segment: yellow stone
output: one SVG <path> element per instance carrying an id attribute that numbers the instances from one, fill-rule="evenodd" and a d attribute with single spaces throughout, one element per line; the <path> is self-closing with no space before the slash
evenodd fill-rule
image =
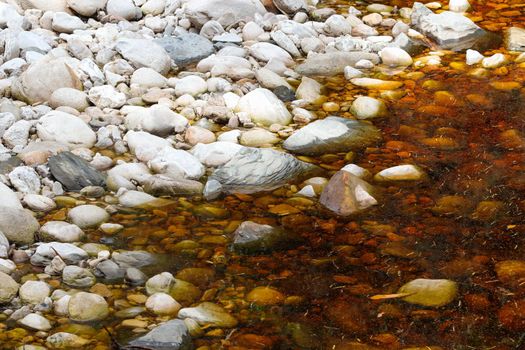
<path id="1" fill-rule="evenodd" d="M 338 104 L 334 102 L 326 102 L 322 104 L 322 109 L 327 112 L 335 112 L 339 111 L 340 108 L 339 104 Z"/>
<path id="2" fill-rule="evenodd" d="M 147 296 L 143 294 L 131 294 L 127 296 L 127 300 L 133 303 L 139 304 L 143 304 L 146 302 L 147 298 Z"/>
<path id="3" fill-rule="evenodd" d="M 505 82 L 499 81 L 495 82 L 491 82 L 490 85 L 493 88 L 497 90 L 509 91 L 511 90 L 520 89 L 522 85 L 518 82 L 510 81 Z"/>
<path id="4" fill-rule="evenodd" d="M 274 206 L 268 210 L 270 213 L 283 216 L 293 214 L 299 213 L 302 212 L 298 209 L 289 205 L 285 204 L 281 204 Z"/>
<path id="5" fill-rule="evenodd" d="M 121 324 L 122 327 L 135 328 L 146 328 L 148 325 L 148 323 L 144 321 L 135 319 L 125 319 Z"/>
<path id="6" fill-rule="evenodd" d="M 371 78 L 355 78 L 350 80 L 351 83 L 358 86 L 370 89 L 379 90 L 394 90 L 404 85 L 404 83 L 399 81 L 390 81 Z"/>
<path id="7" fill-rule="evenodd" d="M 285 296 L 277 290 L 270 287 L 265 287 L 261 286 L 255 288 L 247 294 L 246 299 L 248 301 L 260 305 L 276 305 L 281 304 L 285 301 Z"/>

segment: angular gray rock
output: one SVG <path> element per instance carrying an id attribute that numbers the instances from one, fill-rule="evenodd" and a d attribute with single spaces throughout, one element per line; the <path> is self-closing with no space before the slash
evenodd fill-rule
<path id="1" fill-rule="evenodd" d="M 227 1 L 221 0 L 191 0 L 186 3 L 186 15 L 194 25 L 198 28 L 202 27 L 207 22 L 211 20 L 216 20 L 225 28 L 242 21 L 247 22 L 254 19 L 255 14 L 260 14 L 262 15 L 266 13 L 266 9 L 259 0 L 231 0 Z"/>
<path id="2" fill-rule="evenodd" d="M 296 72 L 302 75 L 311 76 L 331 76 L 343 73 L 346 66 L 354 66 L 359 60 L 368 60 L 375 64 L 379 63 L 379 57 L 376 53 L 360 52 L 329 52 L 331 53 L 315 54 L 309 55 L 303 63 L 296 67 Z"/>
<path id="3" fill-rule="evenodd" d="M 160 350 L 189 350 L 194 349 L 189 331 L 184 321 L 175 319 L 167 322 L 158 326 L 145 335 L 130 342 L 129 345 L 137 347 L 148 348 Z"/>
<path id="4" fill-rule="evenodd" d="M 69 191 L 79 191 L 83 188 L 89 186 L 105 186 L 105 179 L 103 175 L 86 161 L 83 159 L 70 152 L 63 152 L 51 157 L 50 156 L 48 164 L 50 171 L 53 176 L 58 181 Z"/>
<path id="5" fill-rule="evenodd" d="M 177 66 L 182 67 L 195 63 L 209 56 L 215 52 L 213 44 L 206 38 L 200 35 L 192 33 L 188 33 L 173 37 L 166 36 L 154 41 L 161 46 L 162 46 Z"/>
<path id="6" fill-rule="evenodd" d="M 324 119 L 316 121 L 305 126 L 287 138 L 283 144 L 283 148 L 295 153 L 307 155 L 320 155 L 328 153 L 346 152 L 363 148 L 378 143 L 381 139 L 381 135 L 380 130 L 375 127 L 370 123 L 338 117 L 328 117 Z"/>
<path id="7" fill-rule="evenodd" d="M 34 241 L 34 235 L 40 226 L 37 220 L 32 216 L 30 211 L 24 209 L 20 209 L 4 206 L 0 206 L 0 230 L 10 242 L 18 244 L 32 244 Z"/>
<path id="8" fill-rule="evenodd" d="M 143 185 L 144 192 L 157 196 L 167 196 L 190 195 L 198 195 L 203 193 L 203 184 L 197 181 L 188 179 L 180 178 L 176 179 L 161 175 L 152 175 L 146 179 Z"/>
<path id="9" fill-rule="evenodd" d="M 51 242 L 39 245 L 34 254 L 31 258 L 31 264 L 38 266 L 46 266 L 50 264 L 52 259 L 56 256 L 59 255 L 66 264 L 76 264 L 79 262 L 88 258 L 88 255 L 83 249 L 79 248 L 72 244 L 68 243 Z"/>
<path id="10" fill-rule="evenodd" d="M 220 183 L 224 192 L 231 193 L 254 193 L 262 191 L 270 191 L 286 184 L 292 181 L 296 181 L 321 171 L 318 167 L 301 161 L 289 154 L 269 149 L 259 149 L 246 147 L 234 155 L 231 160 L 214 171 L 212 175 L 209 177 L 209 181 L 214 180 Z"/>
<path id="11" fill-rule="evenodd" d="M 300 237 L 290 232 L 288 232 L 280 228 L 267 225 L 258 224 L 251 221 L 245 221 L 236 230 L 233 235 L 232 249 L 238 252 L 250 254 L 261 252 L 266 252 L 281 249 L 286 249 L 291 247 L 300 241 Z"/>
<path id="12" fill-rule="evenodd" d="M 413 7 L 411 18 L 412 25 L 422 33 L 434 40 L 441 49 L 449 49 L 455 51 L 462 51 L 468 49 L 474 49 L 483 51 L 498 46 L 501 42 L 501 38 L 495 34 L 484 30 L 475 24 L 473 21 L 459 13 L 447 11 L 435 14 L 427 8 L 423 4 L 416 2 Z"/>
<path id="13" fill-rule="evenodd" d="M 123 38 L 118 41 L 115 48 L 122 56 L 137 68 L 148 67 L 163 75 L 169 72 L 171 68 L 171 59 L 164 49 L 158 44 L 152 41 L 144 39 L 137 39 Z"/>

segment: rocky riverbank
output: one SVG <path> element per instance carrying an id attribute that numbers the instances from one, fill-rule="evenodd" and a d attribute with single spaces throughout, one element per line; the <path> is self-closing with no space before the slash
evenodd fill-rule
<path id="1" fill-rule="evenodd" d="M 7 0 L 0 3 L 0 199 L 0 344 L 23 349 L 110 348 L 112 336 L 138 347 L 156 349 L 214 349 L 227 341 L 237 326 L 250 324 L 250 307 L 302 307 L 305 298 L 263 284 L 235 288 L 217 276 L 223 273 L 230 253 L 249 256 L 291 250 L 316 239 L 294 230 L 295 224 L 328 229 L 334 220 L 342 222 L 388 205 L 391 188 L 426 186 L 437 171 L 410 154 L 413 147 L 384 134 L 397 101 L 415 105 L 418 86 L 433 93 L 434 103 L 417 108 L 417 113 L 438 120 L 453 108 L 467 105 L 486 110 L 495 104 L 491 99 L 474 91 L 461 99 L 448 92 L 432 75 L 443 68 L 468 79 L 489 79 L 491 94 L 503 93 L 524 100 L 525 30 L 511 23 L 504 28 L 481 28 L 467 1 L 436 2 L 403 7 L 380 4 L 329 7 L 314 0 L 186 0 Z M 456 281 L 426 276 L 403 281 L 395 291 L 407 304 L 431 307 L 450 305 L 459 295 Z M 424 120 L 394 133 L 409 135 L 422 147 L 442 152 L 463 150 L 466 146 L 457 141 L 458 130 L 443 125 L 431 136 Z M 498 201 L 468 202 L 464 197 L 451 195 L 440 198 L 431 209 L 434 215 L 484 217 L 503 208 Z M 359 335 L 367 328 L 368 320 L 349 320 L 334 306 L 324 310 L 329 320 L 344 331 Z M 387 166 L 362 165 L 363 158 L 386 143 L 386 148 L 402 154 Z M 524 263 L 506 259 L 494 267 L 498 277 L 507 283 L 522 272 Z M 303 348 L 323 348 L 299 324 L 290 324 L 289 334 Z M 510 129 L 502 131 L 501 142 L 507 149 L 522 148 L 524 137 Z M 260 342 L 269 348 L 278 342 L 252 333 L 237 349 Z M 216 201 L 255 203 L 246 209 L 261 222 Z M 398 258 L 407 252 L 393 235 L 392 242 L 381 250 Z M 325 223 L 293 217 L 304 210 Z M 285 198 L 284 203 L 259 195 L 269 193 Z M 161 220 L 166 229 L 147 230 Z M 343 301 L 350 315 L 361 313 Z M 502 324 L 517 322 L 504 315 L 500 316 Z M 266 213 L 284 219 L 264 221 Z M 358 347 L 353 339 L 340 349 Z M 351 95 L 336 95 L 347 85 Z M 196 220 L 209 223 L 199 230 Z"/>

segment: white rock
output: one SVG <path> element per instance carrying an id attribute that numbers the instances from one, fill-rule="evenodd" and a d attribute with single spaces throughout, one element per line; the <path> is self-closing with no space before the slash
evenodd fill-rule
<path id="1" fill-rule="evenodd" d="M 359 178 L 366 180 L 370 178 L 371 177 L 371 173 L 366 169 L 359 166 L 355 164 L 349 164 L 345 166 L 340 170 L 348 172 L 358 177 Z"/>
<path id="2" fill-rule="evenodd" d="M 88 95 L 91 102 L 101 109 L 108 108 L 120 108 L 125 104 L 127 99 L 125 94 L 116 90 L 113 86 L 108 85 L 104 85 L 91 88 Z"/>
<path id="3" fill-rule="evenodd" d="M 61 316 L 68 316 L 68 308 L 69 302 L 71 298 L 71 295 L 64 295 L 59 299 L 54 302 L 53 306 L 53 310 L 56 315 Z"/>
<path id="4" fill-rule="evenodd" d="M 391 67 L 403 66 L 407 66 L 412 65 L 413 61 L 409 54 L 401 48 L 395 47 L 385 47 L 378 53 L 381 58 L 383 63 Z"/>
<path id="5" fill-rule="evenodd" d="M 63 221 L 47 221 L 40 229 L 40 234 L 43 239 L 47 241 L 54 241 L 65 242 L 69 243 L 81 241 L 85 235 L 83 231 L 77 225 L 68 223 Z"/>
<path id="6" fill-rule="evenodd" d="M 137 68 L 145 67 L 149 67 L 163 75 L 168 73 L 172 64 L 171 59 L 164 49 L 161 46 L 150 40 L 142 39 L 134 39 L 124 38 L 117 41 L 115 48 L 121 55 Z M 116 0 L 118 2 L 125 0 Z"/>
<path id="7" fill-rule="evenodd" d="M 344 69 L 344 75 L 347 80 L 350 80 L 354 78 L 362 77 L 364 74 L 363 72 L 355 68 L 350 66 L 346 66 Z"/>
<path id="8" fill-rule="evenodd" d="M 109 308 L 107 303 L 103 297 L 93 293 L 79 292 L 71 297 L 68 306 L 68 312 L 71 320 L 81 322 L 93 322 L 105 319 L 109 314 Z"/>
<path id="9" fill-rule="evenodd" d="M 146 132 L 142 132 L 128 131 L 124 138 L 127 142 L 131 152 L 142 162 L 147 162 L 151 160 L 157 156 L 159 152 L 165 148 L 171 148 L 171 145 L 169 141 L 165 139 L 151 134 Z"/>
<path id="10" fill-rule="evenodd" d="M 107 0 L 67 0 L 67 5 L 73 10 L 77 13 L 83 16 L 89 17 L 97 13 L 97 11 L 105 8 Z"/>
<path id="11" fill-rule="evenodd" d="M 472 65 L 476 64 L 480 62 L 484 59 L 484 56 L 476 50 L 468 49 L 466 52 L 466 64 L 468 65 Z"/>
<path id="12" fill-rule="evenodd" d="M 0 183 L 0 198 L 2 198 L 2 206 L 18 209 L 23 209 L 23 207 L 18 197 L 15 192 L 14 192 L 7 186 L 1 182 Z M 0 241 L 0 246 L 1 244 L 1 239 Z"/>
<path id="13" fill-rule="evenodd" d="M 285 78 L 276 73 L 269 69 L 265 68 L 261 68 L 255 72 L 255 76 L 260 85 L 265 88 L 270 89 L 274 89 L 280 86 L 284 86 L 290 88 L 292 88 L 286 80 Z"/>
<path id="14" fill-rule="evenodd" d="M 168 294 L 159 292 L 160 293 L 155 293 L 148 297 L 145 305 L 147 309 L 157 315 L 176 315 L 179 310 L 181 309 L 181 305 L 172 297 Z"/>
<path id="15" fill-rule="evenodd" d="M 450 0 L 449 3 L 449 10 L 455 12 L 464 13 L 462 12 L 467 12 L 470 8 L 470 4 L 468 0 Z"/>
<path id="16" fill-rule="evenodd" d="M 52 111 L 40 118 L 36 127 L 39 138 L 44 141 L 56 141 L 65 144 L 71 148 L 75 148 L 84 147 L 89 148 L 93 147 L 96 141 L 96 134 L 83 120 L 70 114 L 58 111 Z"/>
<path id="17" fill-rule="evenodd" d="M 385 169 L 378 173 L 374 176 L 374 180 L 379 181 L 415 181 L 425 179 L 426 175 L 419 167 L 412 165 L 406 164 L 408 165 L 400 165 Z"/>
<path id="18" fill-rule="evenodd" d="M 135 207 L 140 207 L 156 201 L 159 199 L 155 197 L 143 192 L 132 190 L 127 190 L 118 196 L 120 206 L 132 208 Z"/>
<path id="19" fill-rule="evenodd" d="M 304 187 L 299 191 L 295 194 L 297 195 L 311 198 L 316 197 L 316 194 L 314 189 L 312 185 L 308 185 Z"/>
<path id="20" fill-rule="evenodd" d="M 29 133 L 32 126 L 33 126 L 33 122 L 25 120 L 20 120 L 15 122 L 12 126 L 7 129 L 3 135 L 3 139 L 6 146 L 13 148 L 17 146 L 25 146 L 27 143 L 29 137 Z"/>
<path id="21" fill-rule="evenodd" d="M 135 20 L 140 18 L 142 14 L 139 8 L 135 6 L 132 0 L 108 0 L 106 8 L 107 14 L 114 16 L 123 18 L 126 20 Z"/>
<path id="22" fill-rule="evenodd" d="M 237 112 L 246 112 L 254 122 L 267 126 L 274 124 L 287 125 L 290 123 L 292 118 L 284 103 L 281 101 L 269 90 L 261 88 L 258 88 L 241 97 L 235 110 Z"/>
<path id="23" fill-rule="evenodd" d="M 155 16 L 159 15 L 163 13 L 166 7 L 166 0 L 147 0 L 141 7 L 142 12 L 145 14 L 150 14 L 154 16 Z"/>
<path id="24" fill-rule="evenodd" d="M 183 78 L 177 81 L 175 88 L 175 95 L 180 96 L 187 94 L 193 96 L 197 96 L 207 91 L 207 84 L 205 80 L 198 76 L 192 75 Z"/>
<path id="25" fill-rule="evenodd" d="M 32 194 L 26 194 L 23 199 L 24 204 L 30 209 L 34 211 L 38 211 L 45 212 L 52 210 L 56 208 L 56 204 L 53 199 L 42 195 Z"/>
<path id="26" fill-rule="evenodd" d="M 507 63 L 507 59 L 504 54 L 499 53 L 497 53 L 489 57 L 484 58 L 482 61 L 482 66 L 485 68 L 497 68 L 502 66 L 506 64 Z"/>
<path id="27" fill-rule="evenodd" d="M 358 96 L 353 102 L 350 111 L 354 115 L 359 119 L 369 119 L 386 116 L 387 112 L 387 108 L 384 102 L 380 100 L 371 97 L 365 96 Z"/>
<path id="28" fill-rule="evenodd" d="M 239 139 L 241 134 L 241 131 L 239 130 L 230 130 L 232 131 L 228 131 L 221 134 L 217 137 L 217 141 L 222 142 L 220 141 L 224 142 L 239 143 Z"/>
<path id="29" fill-rule="evenodd" d="M 293 60 L 291 56 L 287 51 L 276 45 L 264 42 L 259 42 L 254 44 L 249 47 L 249 51 L 252 56 L 261 61 L 266 62 L 270 61 L 270 59 L 275 59 L 284 62 L 288 66 L 293 64 Z"/>
<path id="30" fill-rule="evenodd" d="M 199 144 L 193 147 L 190 151 L 201 163 L 207 166 L 212 167 L 216 167 L 224 164 L 231 160 L 235 154 L 236 154 L 244 147 L 236 143 L 226 142 L 218 141 L 220 142 L 216 142 L 208 144 Z M 240 130 L 239 135 L 240 137 Z"/>
<path id="31" fill-rule="evenodd" d="M 315 80 L 305 76 L 302 78 L 301 82 L 296 91 L 296 97 L 303 100 L 308 103 L 313 103 L 317 101 L 321 97 L 321 93 L 322 85 Z"/>
<path id="32" fill-rule="evenodd" d="M 376 26 L 380 24 L 382 22 L 383 18 L 379 13 L 372 13 L 362 17 L 362 21 L 366 24 L 370 26 Z"/>
<path id="33" fill-rule="evenodd" d="M 242 31 L 243 39 L 246 41 L 254 40 L 266 31 L 262 28 L 256 23 L 252 21 L 251 21 L 247 23 L 246 23 Z"/>
<path id="34" fill-rule="evenodd" d="M 89 105 L 89 101 L 87 95 L 82 91 L 76 89 L 70 88 L 61 88 L 56 90 L 55 90 L 51 96 L 49 103 L 52 108 L 57 108 L 61 106 L 67 106 L 75 109 L 80 112 L 84 111 Z"/>
<path id="35" fill-rule="evenodd" d="M 81 205 L 76 207 L 69 210 L 68 215 L 69 220 L 74 224 L 81 228 L 85 228 L 92 227 L 96 226 L 108 220 L 110 216 L 104 209 L 94 205 Z"/>
<path id="36" fill-rule="evenodd" d="M 350 23 L 341 15 L 332 15 L 326 20 L 325 25 L 325 32 L 333 36 L 340 36 L 350 34 L 352 31 L 352 27 Z"/>
<path id="37" fill-rule="evenodd" d="M 35 330 L 42 331 L 49 331 L 52 327 L 50 323 L 47 319 L 40 315 L 35 313 L 30 313 L 17 322 L 24 326 Z"/>
<path id="38" fill-rule="evenodd" d="M 182 177 L 192 179 L 198 179 L 204 175 L 205 168 L 198 159 L 188 152 L 181 150 L 177 150 L 170 147 L 166 147 L 158 152 L 154 158 L 149 163 L 150 168 L 157 173 L 166 175 L 175 179 Z"/>
<path id="39" fill-rule="evenodd" d="M 21 166 L 14 169 L 10 172 L 8 176 L 11 183 L 19 192 L 26 193 L 36 193 L 40 192 L 40 187 L 41 185 L 40 178 L 34 169 L 30 167 L 26 166 Z"/>
<path id="40" fill-rule="evenodd" d="M 76 30 L 81 30 L 87 28 L 86 24 L 79 18 L 75 16 L 70 15 L 64 12 L 57 12 L 53 14 L 52 23 L 52 30 L 62 33 L 72 33 Z"/>
<path id="41" fill-rule="evenodd" d="M 139 85 L 144 88 L 148 88 L 155 87 L 162 88 L 167 86 L 167 79 L 162 75 L 152 69 L 147 67 L 143 67 L 136 70 L 133 74 L 131 78 L 130 83 Z"/>
<path id="42" fill-rule="evenodd" d="M 128 130 L 142 130 L 155 135 L 168 135 L 174 132 L 180 132 L 184 131 L 188 124 L 188 120 L 180 114 L 174 112 L 168 107 L 164 105 L 154 105 L 148 108 L 137 107 L 126 116 L 125 123 Z"/>
<path id="43" fill-rule="evenodd" d="M 27 281 L 19 288 L 19 295 L 22 301 L 22 302 L 30 304 L 39 304 L 43 302 L 45 298 L 49 297 L 51 293 L 51 289 L 49 285 L 42 281 Z"/>
<path id="44" fill-rule="evenodd" d="M 215 142 L 216 140 L 215 134 L 211 131 L 202 127 L 193 125 L 195 126 L 191 126 L 186 130 L 185 137 L 186 142 L 193 146 L 199 143 L 205 144 Z"/>
<path id="45" fill-rule="evenodd" d="M 16 264 L 12 261 L 7 259 L 1 258 L 0 259 L 0 272 L 2 272 L 6 274 L 10 274 L 15 271 L 17 267 Z M 0 250 L 3 248 L 5 248 L 5 246 L 0 246 Z M 5 256 L 7 257 L 7 249 L 6 252 Z M 1 253 L 0 255 L 1 257 Z"/>

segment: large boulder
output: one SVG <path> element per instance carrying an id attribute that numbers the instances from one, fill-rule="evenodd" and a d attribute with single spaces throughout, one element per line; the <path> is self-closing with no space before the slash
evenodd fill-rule
<path id="1" fill-rule="evenodd" d="M 164 75 L 168 73 L 171 68 L 171 59 L 164 49 L 158 44 L 150 40 L 142 39 L 121 38 L 116 44 L 115 49 L 128 61 L 137 68 L 148 67 Z"/>
<path id="2" fill-rule="evenodd" d="M 331 76 L 343 73 L 346 66 L 354 66 L 359 61 L 364 59 L 372 62 L 375 64 L 379 63 L 379 57 L 376 53 L 360 52 L 335 52 L 308 55 L 307 59 L 303 63 L 296 67 L 296 72 L 302 75 L 311 76 Z"/>
<path id="3" fill-rule="evenodd" d="M 359 212 L 378 203 L 371 193 L 373 190 L 372 186 L 365 181 L 346 171 L 339 171 L 333 176 L 323 190 L 320 197 L 319 202 L 337 215 L 346 216 Z"/>
<path id="4" fill-rule="evenodd" d="M 148 348 L 162 350 L 189 350 L 193 349 L 191 338 L 189 331 L 184 321 L 175 319 L 176 320 L 171 320 L 156 327 L 146 334 L 130 342 L 131 347 Z"/>
<path id="5" fill-rule="evenodd" d="M 32 216 L 30 211 L 23 209 L 9 207 L 2 205 L 0 208 L 0 230 L 10 242 L 20 244 L 32 244 L 34 241 L 34 235 L 40 226 L 37 220 Z"/>
<path id="6" fill-rule="evenodd" d="M 300 161 L 291 155 L 270 149 L 260 149 L 247 147 L 242 149 L 238 152 L 226 163 L 213 172 L 209 179 L 220 183 L 222 191 L 229 193 L 253 193 L 263 191 L 269 191 L 275 189 L 293 181 L 298 181 L 319 171 L 320 169 L 313 165 Z"/>
<path id="7" fill-rule="evenodd" d="M 73 115 L 64 112 L 56 111 L 51 111 L 39 119 L 36 127 L 39 138 L 44 141 L 55 141 L 66 145 L 71 148 L 85 147 L 89 148 L 93 147 L 96 141 L 96 133 L 83 120 Z"/>
<path id="8" fill-rule="evenodd" d="M 283 144 L 283 148 L 295 153 L 307 155 L 319 155 L 329 153 L 346 152 L 363 148 L 378 143 L 381 139 L 380 131 L 370 123 L 338 117 L 327 117 L 327 118 L 313 122 L 300 129 L 285 140 Z"/>
<path id="9" fill-rule="evenodd" d="M 203 26 L 207 22 L 211 20 L 216 20 L 225 28 L 242 21 L 247 22 L 254 19 L 255 14 L 260 14 L 262 15 L 266 13 L 266 9 L 259 0 L 231 0 L 227 1 L 221 0 L 191 0 L 186 3 L 186 7 L 185 11 L 186 15 L 195 26 L 199 28 Z"/>
<path id="10" fill-rule="evenodd" d="M 184 34 L 175 37 L 165 36 L 160 39 L 156 40 L 156 43 L 163 47 L 177 66 L 182 67 L 199 61 L 213 54 L 215 50 L 213 45 L 210 40 L 200 35 L 192 33 Z"/>
<path id="11" fill-rule="evenodd" d="M 433 40 L 443 49 L 447 49 L 457 51 L 462 51 L 468 49 L 474 49 L 483 51 L 498 46 L 501 42 L 501 38 L 494 34 L 486 31 L 476 25 L 473 21 L 459 13 L 448 11 L 444 11 L 438 14 L 435 14 L 422 4 L 415 2 L 413 8 L 411 19 L 412 24 L 418 30 Z"/>
<path id="12" fill-rule="evenodd" d="M 20 100 L 27 102 L 30 104 L 41 103 L 48 101 L 55 90 L 66 87 L 81 90 L 83 87 L 82 83 L 73 68 L 74 65 L 78 64 L 78 60 L 70 57 L 58 57 L 46 56 L 34 63 L 23 73 L 18 78 L 13 81 L 12 90 L 13 96 Z"/>
<path id="13" fill-rule="evenodd" d="M 48 165 L 52 174 L 67 190 L 74 191 L 79 191 L 83 188 L 89 186 L 105 186 L 105 179 L 103 175 L 86 161 L 83 159 L 70 152 L 62 152 L 55 156 L 50 157 Z"/>

